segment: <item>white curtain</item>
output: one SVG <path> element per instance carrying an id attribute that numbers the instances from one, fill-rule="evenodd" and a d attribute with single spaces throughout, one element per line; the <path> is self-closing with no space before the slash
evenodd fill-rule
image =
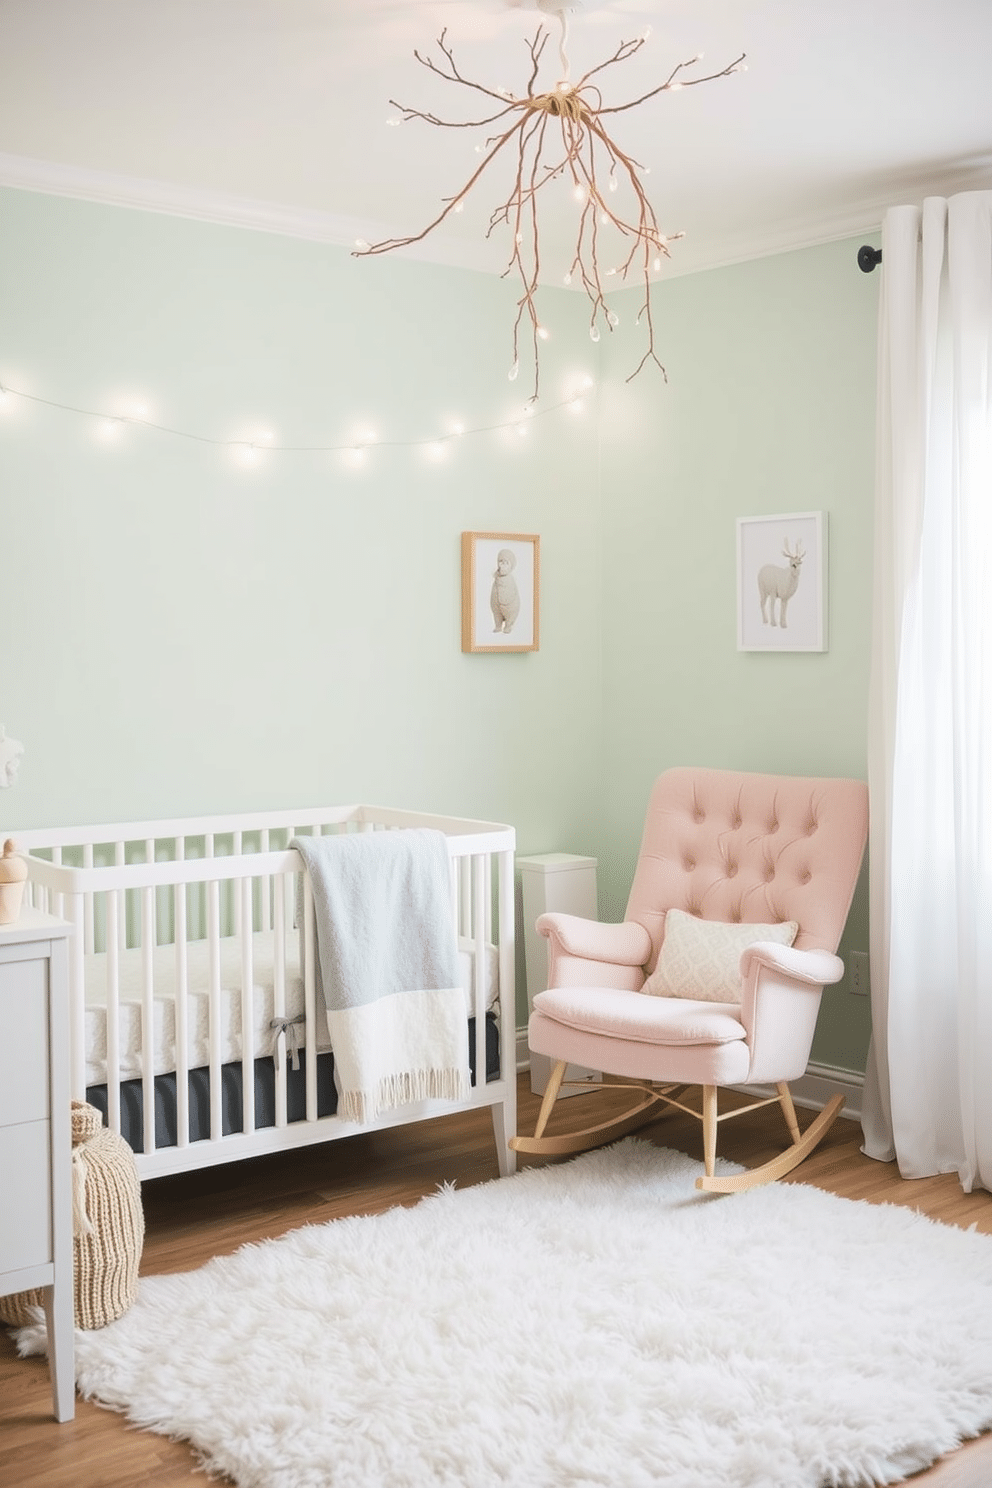
<path id="1" fill-rule="evenodd" d="M 875 540 L 875 599 L 869 747 L 872 1013 L 874 1031 L 865 1088 L 864 1151 L 880 1160 L 896 1160 L 904 1178 L 957 1171 L 964 1189 L 992 1188 L 992 190 L 890 209 L 882 229 Z"/>

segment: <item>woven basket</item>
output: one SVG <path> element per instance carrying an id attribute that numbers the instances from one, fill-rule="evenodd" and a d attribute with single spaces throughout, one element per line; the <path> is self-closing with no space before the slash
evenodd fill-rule
<path id="1" fill-rule="evenodd" d="M 72 1120 L 74 1309 L 77 1328 L 91 1330 L 104 1327 L 127 1311 L 135 1298 L 144 1234 L 144 1223 L 139 1183 L 132 1149 L 121 1136 L 103 1127 L 101 1113 L 88 1103 L 72 1101 Z M 38 1320 L 32 1309 L 43 1306 L 43 1291 L 36 1289 L 0 1299 L 0 1320 L 14 1327 L 26 1326 Z"/>

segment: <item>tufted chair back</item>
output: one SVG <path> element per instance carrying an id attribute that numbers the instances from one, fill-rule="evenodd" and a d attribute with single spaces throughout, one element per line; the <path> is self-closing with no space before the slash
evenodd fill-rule
<path id="1" fill-rule="evenodd" d="M 672 907 L 715 921 L 765 923 L 793 920 L 799 924 L 795 947 L 835 951 L 844 928 L 867 835 L 868 799 L 865 783 L 847 779 L 788 777 L 699 768 L 673 768 L 658 777 L 649 800 L 638 863 L 624 919 L 641 923 L 651 935 L 652 955 L 646 969 L 653 971 L 663 937 L 666 910 Z"/>

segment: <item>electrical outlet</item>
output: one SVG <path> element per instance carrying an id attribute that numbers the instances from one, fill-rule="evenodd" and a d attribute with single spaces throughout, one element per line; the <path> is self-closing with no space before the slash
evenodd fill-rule
<path id="1" fill-rule="evenodd" d="M 864 951 L 852 951 L 849 955 L 849 989 L 852 994 L 867 997 L 870 993 L 869 964 L 869 954 Z"/>

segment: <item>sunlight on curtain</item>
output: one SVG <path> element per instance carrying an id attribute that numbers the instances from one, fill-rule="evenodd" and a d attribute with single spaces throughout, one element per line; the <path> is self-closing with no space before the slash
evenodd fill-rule
<path id="1" fill-rule="evenodd" d="M 875 539 L 875 606 L 869 750 L 873 1039 L 866 1080 L 863 1122 L 867 1154 L 885 1160 L 896 1158 L 904 1178 L 956 1171 L 966 1191 L 992 1183 L 992 192 L 974 192 L 890 210 L 883 225 Z"/>

